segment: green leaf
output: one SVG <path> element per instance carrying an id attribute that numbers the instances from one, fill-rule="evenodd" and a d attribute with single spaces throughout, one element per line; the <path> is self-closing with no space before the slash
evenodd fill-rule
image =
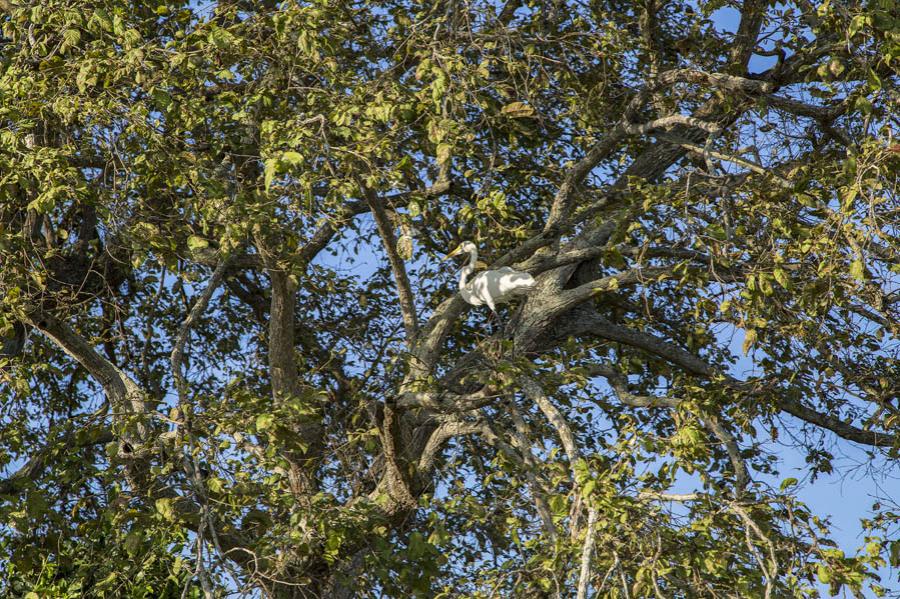
<path id="1" fill-rule="evenodd" d="M 589 497 L 593 492 L 596 486 L 596 479 L 592 479 L 587 481 L 584 485 L 582 489 L 582 495 L 585 497 Z"/>
<path id="2" fill-rule="evenodd" d="M 900 541 L 893 541 L 890 543 L 889 556 L 889 562 L 892 567 L 900 567 Z"/>
<path id="3" fill-rule="evenodd" d="M 869 69 L 867 81 L 870 88 L 874 91 L 879 91 L 883 88 L 883 84 L 881 79 L 878 75 L 873 69 Z"/>
<path id="4" fill-rule="evenodd" d="M 176 516 L 173 504 L 174 504 L 174 500 L 170 498 L 160 498 L 155 501 L 155 507 L 157 512 L 165 519 L 169 521 L 175 521 Z"/>
<path id="5" fill-rule="evenodd" d="M 278 171 L 279 163 L 279 158 L 270 158 L 265 161 L 264 172 L 264 185 L 267 192 L 270 190 Z"/>
<path id="6" fill-rule="evenodd" d="M 127 534 L 123 544 L 129 556 L 134 557 L 139 551 L 143 541 L 143 537 L 140 532 L 132 531 Z"/>
<path id="7" fill-rule="evenodd" d="M 271 428 L 274 423 L 275 419 L 274 414 L 260 414 L 256 419 L 256 426 L 257 430 L 262 431 Z"/>
<path id="8" fill-rule="evenodd" d="M 68 29 L 63 32 L 62 36 L 63 40 L 60 46 L 60 52 L 65 53 L 69 49 L 78 45 L 81 39 L 81 33 L 76 29 Z"/>
<path id="9" fill-rule="evenodd" d="M 745 335 L 744 340 L 742 346 L 742 350 L 745 356 L 748 354 L 750 349 L 754 346 L 758 338 L 757 330 L 753 329 L 745 329 Z"/>
<path id="10" fill-rule="evenodd" d="M 118 580 L 118 576 L 116 572 L 112 572 L 100 581 L 96 583 L 96 589 L 104 589 L 111 586 Z"/>
<path id="11" fill-rule="evenodd" d="M 102 9 L 95 9 L 91 18 L 89 21 L 90 24 L 97 23 L 103 31 L 110 32 L 113 27 L 113 23 L 106 11 Z"/>
<path id="12" fill-rule="evenodd" d="M 236 38 L 229 31 L 215 26 L 210 32 L 208 37 L 208 41 L 220 49 L 225 50 L 230 48 L 236 44 Z"/>
<path id="13" fill-rule="evenodd" d="M 535 116 L 535 110 L 530 106 L 522 102 L 513 102 L 506 105 L 501 109 L 501 114 L 505 115 L 512 118 L 529 118 Z"/>
<path id="14" fill-rule="evenodd" d="M 419 532 L 412 532 L 409 537 L 408 550 L 407 548 L 409 558 L 414 560 L 418 559 L 424 555 L 427 546 L 423 535 Z"/>
<path id="15" fill-rule="evenodd" d="M 779 267 L 775 267 L 773 274 L 774 278 L 782 287 L 786 289 L 790 289 L 791 283 L 789 278 L 785 270 Z"/>
<path id="16" fill-rule="evenodd" d="M 331 563 L 338 557 L 339 550 L 343 543 L 344 535 L 343 531 L 336 529 L 328 529 L 324 550 L 324 556 L 327 562 Z"/>
<path id="17" fill-rule="evenodd" d="M 861 112 L 865 115 L 868 115 L 872 113 L 873 109 L 872 103 L 864 96 L 860 96 L 856 98 L 854 105 L 855 109 Z"/>
<path id="18" fill-rule="evenodd" d="M 226 485 L 223 480 L 217 477 L 209 477 L 206 482 L 208 489 L 214 493 L 221 493 Z"/>
<path id="19" fill-rule="evenodd" d="M 865 266 L 861 260 L 857 259 L 852 262 L 850 268 L 850 275 L 855 279 L 861 281 L 865 280 Z"/>
<path id="20" fill-rule="evenodd" d="M 203 249 L 209 247 L 209 242 L 205 239 L 201 237 L 194 235 L 188 236 L 187 243 L 188 247 L 191 251 L 195 251 Z"/>
<path id="21" fill-rule="evenodd" d="M 302 165 L 304 161 L 304 157 L 299 153 L 295 151 L 286 151 L 281 155 L 280 159 L 283 164 L 288 166 L 294 167 Z"/>
<path id="22" fill-rule="evenodd" d="M 142 41 L 142 37 L 139 31 L 132 28 L 124 32 L 123 39 L 125 46 L 131 48 L 139 45 Z"/>
<path id="23" fill-rule="evenodd" d="M 789 487 L 796 485 L 798 482 L 798 478 L 790 477 L 783 480 L 780 486 L 781 491 L 785 490 Z"/>
<path id="24" fill-rule="evenodd" d="M 848 37 L 851 38 L 859 32 L 866 23 L 867 15 L 860 14 L 853 17 L 847 30 Z M 869 19 L 872 17 L 868 17 Z"/>

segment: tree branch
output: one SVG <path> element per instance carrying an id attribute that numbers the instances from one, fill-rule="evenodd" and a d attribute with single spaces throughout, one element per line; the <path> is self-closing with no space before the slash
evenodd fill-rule
<path id="1" fill-rule="evenodd" d="M 148 411 L 142 389 L 123 371 L 104 358 L 82 337 L 76 333 L 66 324 L 48 313 L 42 313 L 29 319 L 29 323 L 44 334 L 67 354 L 81 364 L 102 387 L 108 401 L 116 414 L 129 414 L 145 416 Z M 128 431 L 130 427 L 126 427 L 125 438 L 133 445 L 137 446 L 146 440 L 146 424 L 139 420 L 136 427 L 136 436 L 132 436 Z"/>
<path id="2" fill-rule="evenodd" d="M 585 535 L 585 540 L 582 549 L 580 572 L 577 588 L 577 599 L 586 599 L 591 575 L 591 563 L 595 538 L 594 532 L 596 527 L 598 516 L 598 510 L 592 506 L 588 511 L 588 520 Z"/>
<path id="3" fill-rule="evenodd" d="M 831 431 L 840 437 L 861 444 L 878 447 L 896 447 L 900 439 L 895 435 L 860 429 L 826 413 L 806 407 L 801 402 L 781 397 L 778 401 L 778 405 L 781 410 L 809 423 Z"/>
<path id="4" fill-rule="evenodd" d="M 182 371 L 184 348 L 190 335 L 190 330 L 206 309 L 215 291 L 219 286 L 230 263 L 227 258 L 222 258 L 219 262 L 212 274 L 204 290 L 195 302 L 188 315 L 182 323 L 175 340 L 170 356 L 170 362 L 180 404 L 185 404 L 187 400 L 187 383 Z"/>
<path id="5" fill-rule="evenodd" d="M 28 483 L 35 481 L 47 467 L 50 459 L 56 452 L 63 453 L 112 442 L 115 438 L 111 431 L 105 428 L 91 428 L 83 427 L 78 430 L 66 434 L 59 440 L 50 444 L 34 453 L 28 461 L 12 475 L 0 481 L 0 495 L 15 495 L 21 493 Z"/>
<path id="6" fill-rule="evenodd" d="M 680 119 L 683 123 L 708 132 L 719 132 L 723 126 L 719 123 L 710 122 L 701 118 L 675 115 L 644 125 L 632 125 L 631 122 L 640 109 L 656 91 L 678 82 L 699 83 L 706 83 L 726 90 L 757 95 L 770 92 L 773 88 L 772 83 L 719 73 L 711 73 L 690 69 L 674 69 L 661 74 L 657 80 L 643 87 L 629 102 L 617 124 L 612 128 L 605 138 L 591 147 L 584 156 L 569 169 L 555 195 L 544 230 L 546 231 L 566 218 L 571 210 L 571 205 L 576 188 L 590 172 L 603 160 L 610 156 L 617 146 L 630 131 L 641 133 L 657 128 L 675 126 Z"/>
<path id="7" fill-rule="evenodd" d="M 414 299 L 403 259 L 399 255 L 397 248 L 397 242 L 392 225 L 382 204 L 374 192 L 363 183 L 358 181 L 361 190 L 365 197 L 374 219 L 392 270 L 396 285 L 401 312 L 407 337 L 407 343 L 411 345 L 418 332 L 418 325 Z"/>
<path id="8" fill-rule="evenodd" d="M 627 124 L 622 127 L 624 131 L 630 135 L 640 135 L 656 129 L 670 129 L 676 126 L 683 126 L 699 129 L 711 134 L 717 134 L 721 132 L 720 126 L 714 123 L 708 122 L 694 117 L 677 114 L 664 117 L 642 124 Z"/>
<path id="9" fill-rule="evenodd" d="M 658 356 L 681 367 L 690 373 L 711 379 L 718 379 L 730 387 L 746 393 L 760 393 L 750 389 L 746 383 L 719 372 L 705 361 L 691 353 L 652 335 L 623 327 L 612 323 L 601 316 L 595 314 L 579 323 L 577 331 L 581 334 L 590 334 L 637 348 Z M 775 399 L 780 410 L 793 415 L 800 419 L 831 431 L 842 438 L 862 444 L 879 447 L 892 447 L 900 441 L 896 436 L 872 431 L 866 431 L 827 414 L 807 408 L 798 401 L 788 399 L 782 396 Z"/>

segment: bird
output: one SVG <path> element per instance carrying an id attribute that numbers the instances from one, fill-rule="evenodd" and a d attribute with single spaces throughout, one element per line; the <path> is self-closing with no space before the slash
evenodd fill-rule
<path id="1" fill-rule="evenodd" d="M 445 261 L 461 253 L 469 253 L 469 261 L 461 270 L 459 282 L 459 289 L 461 297 L 470 305 L 479 306 L 486 304 L 496 316 L 496 304 L 509 302 L 514 296 L 526 294 L 535 288 L 536 282 L 532 275 L 506 266 L 498 269 L 488 270 L 479 273 L 470 279 L 479 263 L 477 247 L 472 241 L 465 241 L 441 260 Z"/>

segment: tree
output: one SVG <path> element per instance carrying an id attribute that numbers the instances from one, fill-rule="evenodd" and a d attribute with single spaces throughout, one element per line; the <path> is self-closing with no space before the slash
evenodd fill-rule
<path id="1" fill-rule="evenodd" d="M 797 479 L 781 479 L 777 457 L 788 443 L 806 453 L 809 476 L 829 475 L 835 445 L 866 446 L 879 469 L 897 466 L 899 294 L 896 106 L 900 16 L 891 1 L 600 2 L 349 2 L 3 1 L 0 54 L 0 386 L 5 477 L 0 484 L 5 595 L 78 597 L 211 596 L 237 591 L 273 597 L 426 596 L 817 596 L 816 584 L 883 594 L 875 569 L 900 561 L 897 506 L 875 505 L 862 551 L 847 556 L 829 541 L 829 523 L 796 499 Z M 535 276 L 538 288 L 495 319 L 463 302 L 439 257 L 466 239 L 475 241 L 492 267 L 512 265 Z M 733 33 L 722 23 L 726 14 L 740 14 Z"/>

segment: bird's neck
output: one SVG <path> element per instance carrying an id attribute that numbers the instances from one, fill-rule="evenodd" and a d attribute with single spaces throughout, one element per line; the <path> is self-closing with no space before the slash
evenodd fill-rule
<path id="1" fill-rule="evenodd" d="M 476 266 L 478 254 L 477 255 L 477 250 L 473 249 L 468 252 L 470 257 L 468 264 L 462 268 L 459 283 L 459 289 L 462 290 L 467 286 L 468 281 L 468 277 L 474 273 Z"/>
<path id="2" fill-rule="evenodd" d="M 464 266 L 461 270 L 459 282 L 459 289 L 461 290 L 465 289 L 468 283 L 468 278 L 474 271 L 474 266 L 471 264 Z"/>

